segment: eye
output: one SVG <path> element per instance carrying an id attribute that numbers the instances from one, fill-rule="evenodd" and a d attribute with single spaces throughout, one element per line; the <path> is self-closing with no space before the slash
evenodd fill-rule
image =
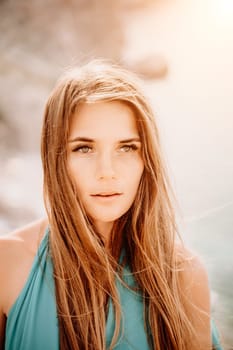
<path id="1" fill-rule="evenodd" d="M 137 145 L 133 144 L 127 144 L 125 145 L 124 145 L 120 148 L 122 152 L 129 152 L 136 151 L 138 149 Z"/>
<path id="2" fill-rule="evenodd" d="M 73 152 L 77 152 L 85 154 L 85 153 L 89 153 L 93 150 L 92 149 L 90 146 L 86 145 L 80 145 L 73 149 Z"/>

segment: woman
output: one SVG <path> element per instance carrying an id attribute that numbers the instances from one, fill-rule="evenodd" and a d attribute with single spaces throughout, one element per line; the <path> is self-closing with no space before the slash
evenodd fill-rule
<path id="1" fill-rule="evenodd" d="M 159 138 L 152 111 L 132 74 L 116 66 L 100 61 L 93 61 L 79 69 L 70 70 L 58 83 L 48 100 L 45 111 L 41 145 L 44 176 L 44 195 L 48 219 L 36 222 L 1 239 L 0 246 L 0 257 L 1 347 L 9 350 L 18 349 L 113 349 L 202 350 L 211 349 L 209 289 L 206 272 L 200 261 L 176 241 L 176 226 L 169 194 L 168 183 L 160 150 Z"/>

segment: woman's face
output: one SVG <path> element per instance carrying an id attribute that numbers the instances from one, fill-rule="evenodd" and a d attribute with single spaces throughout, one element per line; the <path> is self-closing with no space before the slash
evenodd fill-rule
<path id="1" fill-rule="evenodd" d="M 114 221 L 126 213 L 131 206 L 135 198 L 144 167 L 143 161 L 141 155 L 141 142 L 136 125 L 134 113 L 128 105 L 118 101 L 113 101 L 109 102 L 98 102 L 91 104 L 82 104 L 72 119 L 68 143 L 68 167 L 69 173 L 74 181 L 76 186 L 77 193 L 87 213 L 91 218 L 97 230 L 106 238 L 112 227 Z"/>

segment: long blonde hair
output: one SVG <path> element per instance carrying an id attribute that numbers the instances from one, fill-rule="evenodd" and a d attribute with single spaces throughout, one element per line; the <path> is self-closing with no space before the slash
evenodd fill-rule
<path id="1" fill-rule="evenodd" d="M 131 73 L 116 65 L 99 60 L 95 60 L 80 68 L 70 70 L 58 83 L 48 100 L 45 110 L 41 146 L 44 176 L 44 195 L 50 226 L 50 236 L 49 245 L 54 267 L 54 273 L 60 340 L 60 349 L 106 350 L 105 329 L 108 298 L 112 298 L 115 314 L 115 329 L 110 349 L 114 347 L 120 332 L 121 312 L 115 280 L 120 271 L 118 263 L 121 250 L 124 244 L 127 261 L 143 296 L 147 334 L 152 334 L 151 348 L 185 350 L 191 343 L 191 326 L 184 307 L 179 286 L 178 263 L 175 248 L 176 227 L 173 210 L 169 196 L 169 188 L 160 150 L 159 137 L 152 110 L 140 89 L 137 78 Z M 144 163 L 144 170 L 134 203 L 128 212 L 114 224 L 111 234 L 111 253 L 106 250 L 98 234 L 94 229 L 77 196 L 74 185 L 67 171 L 67 143 L 72 115 L 78 110 L 80 103 L 94 103 L 98 101 L 114 101 L 122 101 L 133 109 L 142 143 L 142 156 Z"/>

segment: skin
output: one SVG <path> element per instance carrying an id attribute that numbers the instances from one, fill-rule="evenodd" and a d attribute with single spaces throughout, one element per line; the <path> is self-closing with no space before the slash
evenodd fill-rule
<path id="1" fill-rule="evenodd" d="M 4 338 L 6 322 L 6 319 L 10 309 L 19 295 L 25 284 L 29 275 L 33 261 L 38 249 L 40 242 L 44 235 L 45 229 L 48 224 L 47 220 L 43 218 L 19 229 L 9 234 L 0 237 L 0 286 L 1 284 L 0 293 L 0 350 L 4 349 Z"/>
<path id="2" fill-rule="evenodd" d="M 198 336 L 199 343 L 195 346 L 190 347 L 191 350 L 205 350 L 212 349 L 210 322 L 210 314 L 211 310 L 210 299 L 210 292 L 207 272 L 204 265 L 198 256 L 193 255 L 193 253 L 183 247 L 177 246 L 177 251 L 179 251 L 185 259 L 182 268 L 180 272 L 180 282 L 182 294 L 187 312 L 188 312 L 191 323 L 195 332 Z"/>
<path id="3" fill-rule="evenodd" d="M 129 107 L 119 102 L 111 102 L 105 103 L 101 102 L 93 104 L 83 104 L 72 118 L 68 146 L 68 170 L 77 188 L 77 193 L 93 223 L 107 244 L 110 231 L 115 220 L 122 216 L 130 207 L 135 197 L 140 180 L 143 172 L 144 166 L 141 156 L 141 143 L 136 126 L 134 115 Z M 42 219 L 0 238 L 0 285 L 5 287 L 0 289 L 0 350 L 4 348 L 4 338 L 7 315 L 23 288 L 27 280 L 38 248 L 48 223 L 46 219 Z M 182 247 L 180 252 L 187 257 L 180 275 L 181 288 L 188 312 L 194 328 L 199 336 L 200 345 L 195 348 L 190 346 L 190 350 L 205 350 L 211 348 L 209 315 L 210 311 L 210 302 L 208 282 L 206 271 L 200 260 Z"/>
<path id="4" fill-rule="evenodd" d="M 141 143 L 137 129 L 134 115 L 132 110 L 127 105 L 117 101 L 111 102 L 100 102 L 92 104 L 84 104 L 79 108 L 77 113 L 73 117 L 70 130 L 68 149 L 68 165 L 70 174 L 76 185 L 77 193 L 83 204 L 85 209 L 92 220 L 96 228 L 103 237 L 103 239 L 107 242 L 114 221 L 126 213 L 134 201 L 143 171 L 144 165 L 141 156 Z"/>

